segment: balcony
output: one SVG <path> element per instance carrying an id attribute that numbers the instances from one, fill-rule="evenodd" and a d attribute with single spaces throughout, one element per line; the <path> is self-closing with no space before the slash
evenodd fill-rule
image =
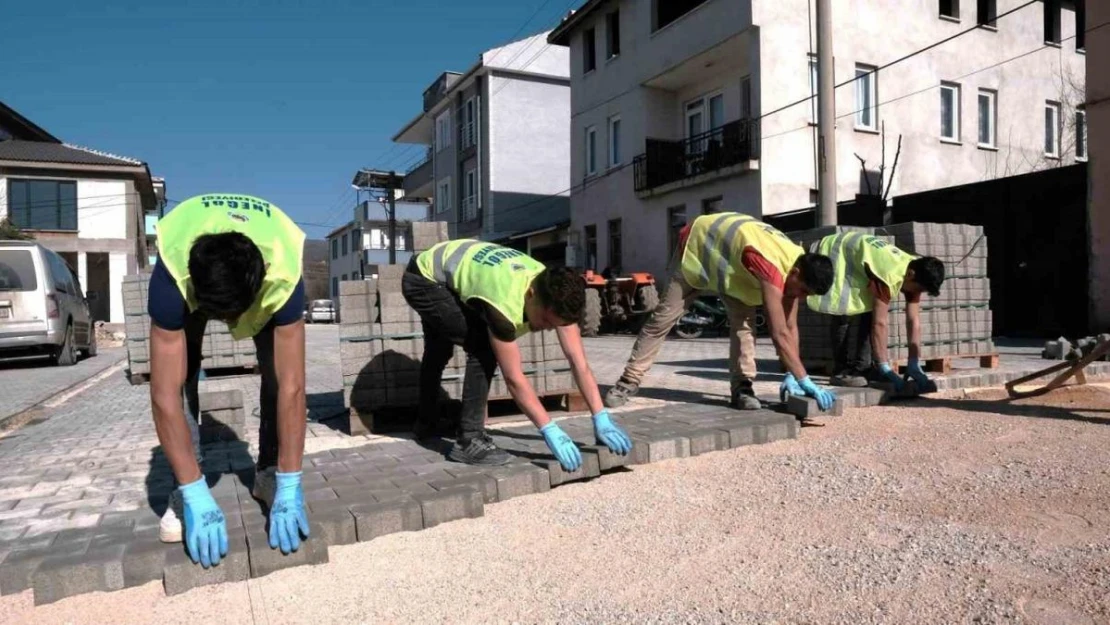
<path id="1" fill-rule="evenodd" d="M 406 197 L 419 198 L 430 198 L 433 192 L 433 170 L 431 150 L 429 150 L 425 157 L 418 163 L 409 169 L 404 176 L 403 187 Z"/>
<path id="2" fill-rule="evenodd" d="M 478 219 L 478 210 L 476 198 L 474 195 L 463 199 L 461 206 L 462 210 L 461 217 L 461 222 L 470 222 Z"/>
<path id="3" fill-rule="evenodd" d="M 474 122 L 461 124 L 459 131 L 459 138 L 461 150 L 465 152 L 471 148 L 475 147 L 477 142 L 476 125 Z"/>
<path id="4" fill-rule="evenodd" d="M 634 158 L 634 182 L 635 192 L 642 197 L 659 194 L 755 169 L 759 156 L 759 121 L 745 119 L 731 122 L 719 128 L 679 141 L 646 139 L 646 152 Z"/>

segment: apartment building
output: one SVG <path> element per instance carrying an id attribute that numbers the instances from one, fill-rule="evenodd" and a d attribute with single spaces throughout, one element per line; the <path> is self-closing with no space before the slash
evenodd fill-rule
<path id="1" fill-rule="evenodd" d="M 77 273 L 86 294 L 97 293 L 89 303 L 93 319 L 121 329 L 124 323 L 122 284 L 125 276 L 149 266 L 152 249 L 148 247 L 149 234 L 145 226 L 146 217 L 159 214 L 165 208 L 165 180 L 152 177 L 146 162 L 66 143 L 0 102 L 0 217 L 33 236 L 38 242 L 61 255 Z"/>
<path id="2" fill-rule="evenodd" d="M 578 267 L 664 273 L 680 227 L 696 216 L 724 209 L 765 216 L 816 205 L 816 48 L 812 10 L 806 0 L 589 0 L 549 35 L 549 42 L 569 48 L 571 83 L 571 250 Z M 836 114 L 837 201 L 879 194 L 880 167 L 892 195 L 901 195 L 1029 172 L 1086 159 L 1083 37 L 1074 37 L 1084 4 L 1049 0 L 1003 15 L 1024 0 L 855 0 L 832 3 Z M 970 28 L 975 30 L 883 70 L 879 67 Z M 899 136 L 903 143 L 892 175 Z"/>
<path id="3" fill-rule="evenodd" d="M 369 200 L 361 203 L 356 207 L 355 219 L 335 229 L 327 235 L 329 282 L 329 295 L 338 303 L 339 282 L 373 277 L 377 275 L 379 266 L 389 264 L 388 212 L 383 200 Z M 431 207 L 427 203 L 412 201 L 395 201 L 396 219 L 395 232 L 396 236 L 395 259 L 397 264 L 406 265 L 412 256 L 411 241 L 411 223 L 415 221 L 427 221 Z"/>
<path id="4" fill-rule="evenodd" d="M 549 44 L 546 32 L 481 53 L 476 63 L 464 73 L 444 72 L 423 93 L 423 109 L 393 137 L 396 143 L 428 146 L 427 157 L 405 174 L 405 197 L 432 198 L 434 220 L 448 222 L 451 238 L 479 238 L 506 244 L 528 252 L 544 262 L 563 263 L 569 219 L 570 155 L 570 95 L 567 48 Z"/>

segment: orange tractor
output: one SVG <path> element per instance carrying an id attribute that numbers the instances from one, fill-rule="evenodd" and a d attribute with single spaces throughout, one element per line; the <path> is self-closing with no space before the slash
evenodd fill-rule
<path id="1" fill-rule="evenodd" d="M 592 337 L 604 332 L 639 331 L 640 326 L 657 306 L 659 302 L 659 296 L 653 275 L 649 273 L 632 273 L 626 276 L 609 278 L 588 269 L 583 276 L 586 282 L 586 306 L 584 318 L 580 324 L 583 336 Z"/>

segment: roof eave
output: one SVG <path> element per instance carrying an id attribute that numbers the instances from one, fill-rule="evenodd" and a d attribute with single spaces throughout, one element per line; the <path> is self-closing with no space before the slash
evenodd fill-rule
<path id="1" fill-rule="evenodd" d="M 560 24 L 550 33 L 547 39 L 549 44 L 563 46 L 569 46 L 571 32 L 592 12 L 605 2 L 605 0 L 588 0 L 585 4 L 577 10 L 568 18 L 564 18 Z"/>

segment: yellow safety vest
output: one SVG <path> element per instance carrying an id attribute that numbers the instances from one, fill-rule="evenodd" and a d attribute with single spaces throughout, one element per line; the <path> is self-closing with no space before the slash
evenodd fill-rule
<path id="1" fill-rule="evenodd" d="M 447 287 L 465 302 L 476 298 L 492 306 L 513 324 L 518 338 L 531 331 L 524 314 L 525 296 L 535 277 L 545 269 L 544 265 L 521 251 L 482 241 L 463 239 L 439 243 L 418 255 L 417 264 L 423 276 Z"/>
<path id="2" fill-rule="evenodd" d="M 160 261 L 173 277 L 190 310 L 195 312 L 197 303 L 188 268 L 189 255 L 195 240 L 202 235 L 235 232 L 243 233 L 258 247 L 267 266 L 261 289 L 252 306 L 238 319 L 228 323 L 233 339 L 239 340 L 255 336 L 286 303 L 302 277 L 302 262 L 305 233 L 275 205 L 256 197 L 231 194 L 207 194 L 187 199 L 157 223 L 157 243 Z"/>
<path id="3" fill-rule="evenodd" d="M 691 287 L 732 297 L 750 306 L 762 305 L 763 298 L 759 280 L 743 266 L 741 259 L 743 251 L 749 247 L 757 251 L 781 272 L 784 279 L 793 267 L 798 258 L 804 254 L 804 250 L 775 228 L 750 216 L 737 213 L 718 213 L 698 217 L 693 221 L 682 258 L 681 269 L 683 277 Z"/>
<path id="4" fill-rule="evenodd" d="M 834 279 L 832 286 L 825 295 L 812 295 L 807 298 L 807 305 L 815 311 L 837 315 L 858 315 L 874 309 L 874 295 L 870 292 L 868 271 L 889 288 L 892 298 L 901 290 L 909 263 L 916 257 L 877 237 L 858 231 L 847 231 L 826 236 L 814 245 L 814 251 L 829 257 L 833 265 Z"/>

